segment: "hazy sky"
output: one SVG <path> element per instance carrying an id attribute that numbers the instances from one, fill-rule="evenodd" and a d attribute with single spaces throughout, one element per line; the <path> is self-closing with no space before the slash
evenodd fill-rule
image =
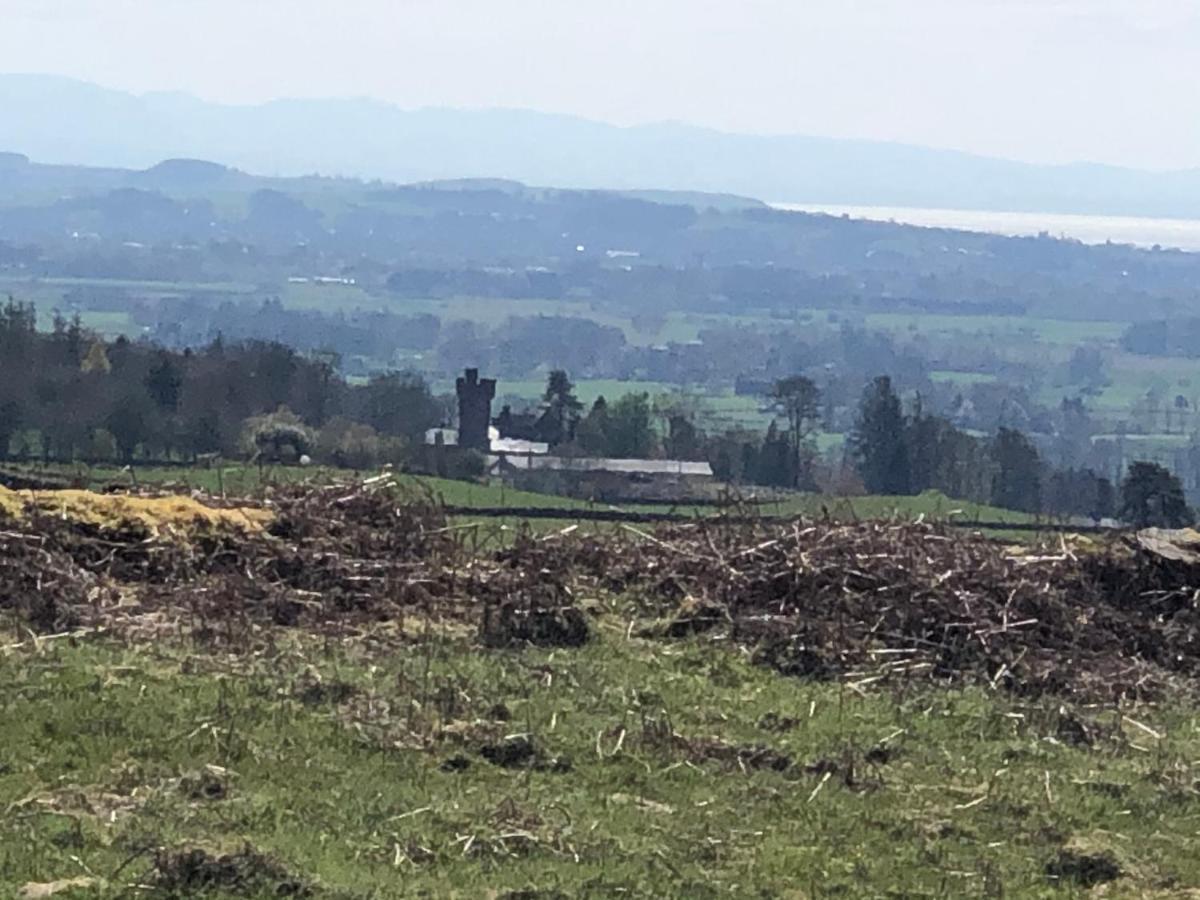
<path id="1" fill-rule="evenodd" d="M 673 119 L 738 131 L 785 132 L 897 140 L 1037 161 L 1095 160 L 1147 167 L 1200 167 L 1200 0 L 528 0 L 1 0 L 0 68 L 12 72 L 53 72 L 133 91 L 184 90 L 212 100 L 243 103 L 285 96 L 372 96 L 406 106 L 524 107 L 626 123 Z"/>

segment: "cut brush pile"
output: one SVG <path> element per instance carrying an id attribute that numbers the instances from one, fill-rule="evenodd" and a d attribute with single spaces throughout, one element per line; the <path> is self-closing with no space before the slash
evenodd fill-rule
<path id="1" fill-rule="evenodd" d="M 215 509 L 186 498 L 115 498 L 115 510 L 166 510 L 176 503 L 199 506 L 190 533 L 121 513 L 108 526 L 93 516 L 56 515 L 41 503 L 10 520 L 0 538 L 0 605 L 40 632 L 87 626 L 123 628 L 135 633 L 168 626 L 197 635 L 255 635 L 280 627 L 343 631 L 430 615 L 478 629 L 481 646 L 578 646 L 591 638 L 592 624 L 573 598 L 604 595 L 623 598 L 643 621 L 638 635 L 662 641 L 695 636 L 745 647 L 762 664 L 796 677 L 846 681 L 857 687 L 923 681 L 982 684 L 1024 695 L 1073 694 L 1082 698 L 1153 697 L 1173 685 L 1190 687 L 1200 672 L 1200 620 L 1194 599 L 1200 568 L 1131 542 L 1022 552 L 977 536 L 926 524 L 881 522 L 734 527 L 705 522 L 648 533 L 632 529 L 599 536 L 522 534 L 504 551 L 473 554 L 441 508 L 424 495 L 401 496 L 388 484 L 280 492 L 259 508 Z M 62 509 L 91 508 L 93 495 Z"/>

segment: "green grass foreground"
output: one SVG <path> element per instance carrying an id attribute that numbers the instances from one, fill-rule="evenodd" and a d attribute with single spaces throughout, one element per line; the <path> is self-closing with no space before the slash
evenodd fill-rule
<path id="1" fill-rule="evenodd" d="M 0 896 L 11 897 L 26 883 L 95 878 L 59 897 L 278 896 L 271 877 L 232 890 L 171 894 L 154 886 L 156 850 L 200 847 L 215 855 L 252 846 L 322 898 L 438 897 L 1082 897 L 1099 876 L 1106 896 L 1183 896 L 1200 881 L 1200 717 L 1180 704 L 1132 709 L 1066 709 L 1057 701 L 1026 703 L 1001 695 L 925 687 L 879 692 L 782 678 L 723 646 L 633 638 L 620 603 L 597 610 L 600 636 L 581 650 L 482 650 L 469 633 L 424 626 L 385 650 L 365 643 L 292 636 L 253 651 L 164 643 L 128 647 L 101 639 L 29 643 L 0 650 Z M 497 748 L 529 749 L 528 758 L 507 761 Z"/>

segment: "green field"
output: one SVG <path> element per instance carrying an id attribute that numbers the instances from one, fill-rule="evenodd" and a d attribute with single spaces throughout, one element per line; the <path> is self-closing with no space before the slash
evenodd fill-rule
<path id="1" fill-rule="evenodd" d="M 0 298 L 11 297 L 22 302 L 34 303 L 37 308 L 39 329 L 49 330 L 56 311 L 69 316 L 71 312 L 68 295 L 88 288 L 124 290 L 139 298 L 154 299 L 192 294 L 218 294 L 251 295 L 257 289 L 252 285 L 229 282 L 178 282 L 56 277 L 48 278 L 21 278 L 0 277 Z M 120 336 L 135 337 L 140 333 L 128 311 L 113 310 L 109 311 L 86 310 L 78 313 L 83 326 L 109 339 Z"/>
<path id="2" fill-rule="evenodd" d="M 215 495 L 223 487 L 228 496 L 250 496 L 267 486 L 286 485 L 326 485 L 336 483 L 352 484 L 371 474 L 321 467 L 272 466 L 263 468 L 234 464 L 217 468 L 157 467 L 137 468 L 133 474 L 117 467 L 53 466 L 48 469 L 23 467 L 15 470 L 33 472 L 42 471 L 76 478 L 85 486 L 135 485 L 156 486 L 182 490 L 198 489 Z M 498 484 L 492 485 L 426 476 L 395 474 L 394 478 L 401 488 L 426 492 L 450 506 L 496 507 L 500 506 L 573 508 L 585 506 L 582 502 L 563 497 L 519 491 Z"/>
<path id="3" fill-rule="evenodd" d="M 0 892 L 6 898 L 28 883 L 87 880 L 64 897 L 274 897 L 284 881 L 302 884 L 317 898 L 484 897 L 1080 897 L 1101 860 L 1114 897 L 1180 897 L 1200 880 L 1197 842 L 1200 723 L 1193 709 L 1173 705 L 1088 712 L 1101 739 L 1092 748 L 1060 739 L 1078 715 L 1056 701 L 1034 702 L 971 690 L 873 692 L 789 679 L 747 664 L 744 655 L 697 641 L 666 643 L 632 635 L 626 606 L 616 601 L 597 610 L 600 639 L 579 650 L 484 651 L 463 630 L 432 623 L 399 652 L 372 649 L 373 643 L 279 636 L 266 646 L 220 651 L 183 640 L 131 646 L 98 638 L 39 644 L 18 633 L 1 646 Z M 226 855 L 210 890 L 144 891 Z M 543 765 L 496 764 L 486 747 L 534 747 Z M 742 748 L 770 764 L 735 762 L 723 748 Z"/>
<path id="4" fill-rule="evenodd" d="M 1158 392 L 1165 402 L 1170 403 L 1178 395 L 1184 396 L 1190 403 L 1200 395 L 1200 360 L 1150 358 L 1121 353 L 1115 355 L 1113 364 L 1108 374 L 1112 383 L 1103 389 L 1094 402 L 1097 410 L 1129 414 L 1137 403 L 1150 391 Z"/>
<path id="5" fill-rule="evenodd" d="M 1126 323 L 1048 319 L 1022 316 L 987 316 L 893 313 L 871 313 L 864 318 L 867 327 L 897 333 L 955 334 L 982 335 L 1008 340 L 1032 337 L 1051 344 L 1077 344 L 1091 341 L 1115 342 L 1125 330 Z"/>
<path id="6" fill-rule="evenodd" d="M 329 314 L 359 310 L 377 310 L 389 306 L 357 285 L 327 284 L 317 284 L 311 283 L 288 283 L 282 286 L 279 292 L 280 301 L 286 308 L 302 310 L 314 310 Z"/>
<path id="7" fill-rule="evenodd" d="M 572 515 L 573 511 L 622 509 L 633 513 L 670 511 L 702 517 L 717 514 L 715 508 L 684 504 L 669 509 L 659 505 L 624 504 L 619 507 L 561 496 L 516 490 L 499 483 L 484 484 L 419 475 L 397 474 L 393 476 L 401 489 L 431 496 L 448 506 L 486 509 L 509 508 L 562 509 L 562 517 L 524 521 L 517 516 L 495 518 L 460 516 L 455 519 L 456 526 L 477 528 L 482 532 L 514 531 L 527 527 L 543 532 L 578 526 L 604 531 L 612 527 L 610 523 L 585 523 Z M 1030 514 L 954 499 L 934 490 L 915 496 L 874 496 L 840 497 L 817 494 L 795 494 L 791 498 L 756 504 L 755 508 L 765 516 L 830 517 L 840 520 L 889 519 L 955 522 L 966 525 L 976 522 L 1031 525 L 1030 536 L 1035 532 L 1038 519 Z M 181 491 L 199 490 L 218 495 L 223 487 L 229 497 L 252 496 L 269 485 L 326 485 L 334 483 L 353 484 L 365 477 L 363 473 L 325 468 L 269 467 L 261 471 L 254 466 L 233 465 L 215 468 L 137 468 L 137 484 Z M 9 467 L 15 471 L 33 474 L 39 472 L 70 477 L 83 486 L 97 488 L 134 484 L 131 474 L 115 467 L 55 466 L 49 468 Z M 757 489 L 745 487 L 746 496 L 754 497 Z"/>
<path id="8" fill-rule="evenodd" d="M 922 518 L 928 521 L 983 522 L 1018 524 L 1035 524 L 1037 518 L 1029 514 L 950 498 L 937 491 L 928 491 L 916 496 L 905 497 L 871 496 L 841 498 L 814 494 L 801 495 L 795 499 L 776 504 L 766 504 L 761 508 L 765 514 L 815 517 L 827 514 L 836 519 L 853 520 L 878 519 L 911 519 Z"/>
<path id="9" fill-rule="evenodd" d="M 27 288 L 121 288 L 145 294 L 214 293 L 251 293 L 256 289 L 253 285 L 237 282 L 199 282 L 59 277 L 17 279 L 0 277 L 0 290 L 25 292 Z"/>
<path id="10" fill-rule="evenodd" d="M 997 382 L 997 378 L 994 374 L 971 372 L 941 370 L 930 372 L 930 380 L 963 386 L 970 386 L 976 384 L 985 384 Z"/>

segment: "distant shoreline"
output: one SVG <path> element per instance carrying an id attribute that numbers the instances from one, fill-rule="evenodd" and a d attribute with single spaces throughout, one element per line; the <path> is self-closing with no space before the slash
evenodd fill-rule
<path id="1" fill-rule="evenodd" d="M 848 206 L 828 204 L 769 203 L 775 209 L 813 213 L 934 228 L 942 228 L 1014 236 L 1034 236 L 1044 232 L 1052 236 L 1078 240 L 1087 244 L 1116 243 L 1200 252 L 1200 220 L 1096 215 L 923 208 Z"/>

